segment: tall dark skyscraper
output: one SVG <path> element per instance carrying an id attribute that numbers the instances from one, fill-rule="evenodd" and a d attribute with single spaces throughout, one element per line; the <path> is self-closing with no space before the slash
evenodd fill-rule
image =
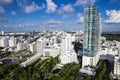
<path id="1" fill-rule="evenodd" d="M 84 36 L 83 51 L 83 61 L 82 65 L 84 66 L 85 65 L 95 65 L 97 60 L 96 61 L 96 56 L 100 47 L 99 46 L 100 40 L 99 42 L 100 38 L 100 16 L 98 11 L 96 7 L 94 6 L 90 6 L 92 7 L 88 7 L 84 9 Z"/>

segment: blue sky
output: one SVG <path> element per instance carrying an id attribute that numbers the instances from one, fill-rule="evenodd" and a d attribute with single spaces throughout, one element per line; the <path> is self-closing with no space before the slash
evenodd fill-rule
<path id="1" fill-rule="evenodd" d="M 102 31 L 120 31 L 120 0 L 0 0 L 0 31 L 3 30 L 8 32 L 25 31 L 30 31 L 37 30 L 35 31 L 46 30 L 65 30 L 76 31 L 83 29 L 83 25 L 84 17 L 83 19 L 84 13 L 84 7 L 91 6 L 93 5 L 97 7 L 101 15 L 102 25 Z"/>

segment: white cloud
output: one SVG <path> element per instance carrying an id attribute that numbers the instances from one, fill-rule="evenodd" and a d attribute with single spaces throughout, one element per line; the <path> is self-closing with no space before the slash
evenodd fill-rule
<path id="1" fill-rule="evenodd" d="M 31 27 L 38 27 L 40 25 L 36 24 L 18 24 L 19 29 L 20 28 Z"/>
<path id="2" fill-rule="evenodd" d="M 25 18 L 20 18 L 13 20 L 6 19 L 5 17 L 1 17 L 0 15 L 0 23 L 4 23 L 13 24 L 19 23 L 25 20 L 23 19 Z"/>
<path id="3" fill-rule="evenodd" d="M 46 22 L 45 21 L 44 25 L 60 25 L 61 23 L 61 21 L 54 20 L 50 20 Z"/>
<path id="4" fill-rule="evenodd" d="M 67 18 L 71 16 L 71 14 L 64 14 L 63 13 L 62 18 Z"/>
<path id="5" fill-rule="evenodd" d="M 0 0 L 0 4 L 1 6 L 10 4 L 11 2 L 12 4 L 12 0 Z"/>
<path id="6" fill-rule="evenodd" d="M 45 4 L 43 2 L 42 4 L 42 8 L 45 8 Z"/>
<path id="7" fill-rule="evenodd" d="M 5 9 L 4 11 L 3 7 L 0 7 L 0 13 L 3 14 L 5 13 Z"/>
<path id="8" fill-rule="evenodd" d="M 3 22 L 7 22 L 9 21 L 5 18 L 0 16 L 0 23 Z"/>
<path id="9" fill-rule="evenodd" d="M 8 22 L 6 23 L 13 24 L 19 23 L 25 20 L 24 19 L 24 18 L 19 18 L 15 20 L 8 20 Z"/>
<path id="10" fill-rule="evenodd" d="M 16 15 L 16 12 L 14 11 L 11 12 L 12 15 Z"/>
<path id="11" fill-rule="evenodd" d="M 41 6 L 39 6 L 34 2 L 33 2 L 26 0 L 17 0 L 17 4 L 24 10 L 23 12 L 27 13 L 27 14 L 38 11 L 46 7 L 45 6 L 43 3 Z M 31 4 L 30 5 L 30 3 L 31 3 Z"/>
<path id="12" fill-rule="evenodd" d="M 74 12 L 74 10 L 73 6 L 70 4 L 66 5 L 63 5 L 62 9 L 65 13 L 69 13 Z"/>
<path id="13" fill-rule="evenodd" d="M 84 18 L 81 13 L 79 13 L 77 14 L 78 20 L 76 21 L 79 25 L 80 24 L 84 22 Z"/>
<path id="14" fill-rule="evenodd" d="M 27 5 L 24 9 L 25 13 L 30 13 L 41 10 L 43 8 L 41 7 L 36 4 L 34 3 L 36 2 L 32 2 L 32 5 L 28 6 Z"/>
<path id="15" fill-rule="evenodd" d="M 62 15 L 62 18 L 66 18 L 71 16 L 74 11 L 75 11 L 72 5 L 70 4 L 64 5 L 62 4 L 60 8 L 57 12 L 59 12 L 57 13 Z"/>
<path id="16" fill-rule="evenodd" d="M 75 5 L 78 6 L 83 6 L 83 7 L 87 6 L 91 6 L 95 4 L 96 0 L 76 0 L 76 1 Z"/>
<path id="17" fill-rule="evenodd" d="M 106 14 L 108 17 L 109 18 L 104 21 L 106 23 L 120 23 L 120 10 L 106 10 Z"/>
<path id="18" fill-rule="evenodd" d="M 46 12 L 48 13 L 52 13 L 56 12 L 57 5 L 51 0 L 46 0 L 47 4 L 47 8 Z"/>
<path id="19" fill-rule="evenodd" d="M 27 0 L 17 0 L 18 7 L 19 6 L 23 8 L 24 8 L 28 2 Z"/>

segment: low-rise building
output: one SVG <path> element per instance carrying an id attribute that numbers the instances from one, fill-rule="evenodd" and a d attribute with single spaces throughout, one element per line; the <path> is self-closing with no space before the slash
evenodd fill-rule
<path id="1" fill-rule="evenodd" d="M 25 67 L 39 59 L 40 59 L 41 55 L 39 54 L 37 54 L 33 56 L 24 62 L 20 64 L 20 66 Z"/>
<path id="2" fill-rule="evenodd" d="M 78 63 L 77 56 L 78 55 L 74 52 L 67 52 L 60 55 L 60 63 L 62 64 L 66 64 L 74 62 Z"/>
<path id="3" fill-rule="evenodd" d="M 43 51 L 43 56 L 48 57 L 53 56 L 51 57 L 55 57 L 60 54 L 60 46 L 57 45 L 57 44 L 55 45 L 50 46 L 52 47 L 48 46 L 50 47 L 45 47 Z"/>

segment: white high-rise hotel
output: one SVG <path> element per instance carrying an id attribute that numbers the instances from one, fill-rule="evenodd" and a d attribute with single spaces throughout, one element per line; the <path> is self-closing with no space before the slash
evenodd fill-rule
<path id="1" fill-rule="evenodd" d="M 94 6 L 90 6 L 92 7 L 88 7 L 84 9 L 84 39 L 83 48 L 83 52 L 82 67 L 83 67 L 87 65 L 91 65 L 95 66 L 97 63 L 99 59 L 98 50 L 99 52 L 100 46 L 100 16 L 98 11 L 96 7 Z"/>

